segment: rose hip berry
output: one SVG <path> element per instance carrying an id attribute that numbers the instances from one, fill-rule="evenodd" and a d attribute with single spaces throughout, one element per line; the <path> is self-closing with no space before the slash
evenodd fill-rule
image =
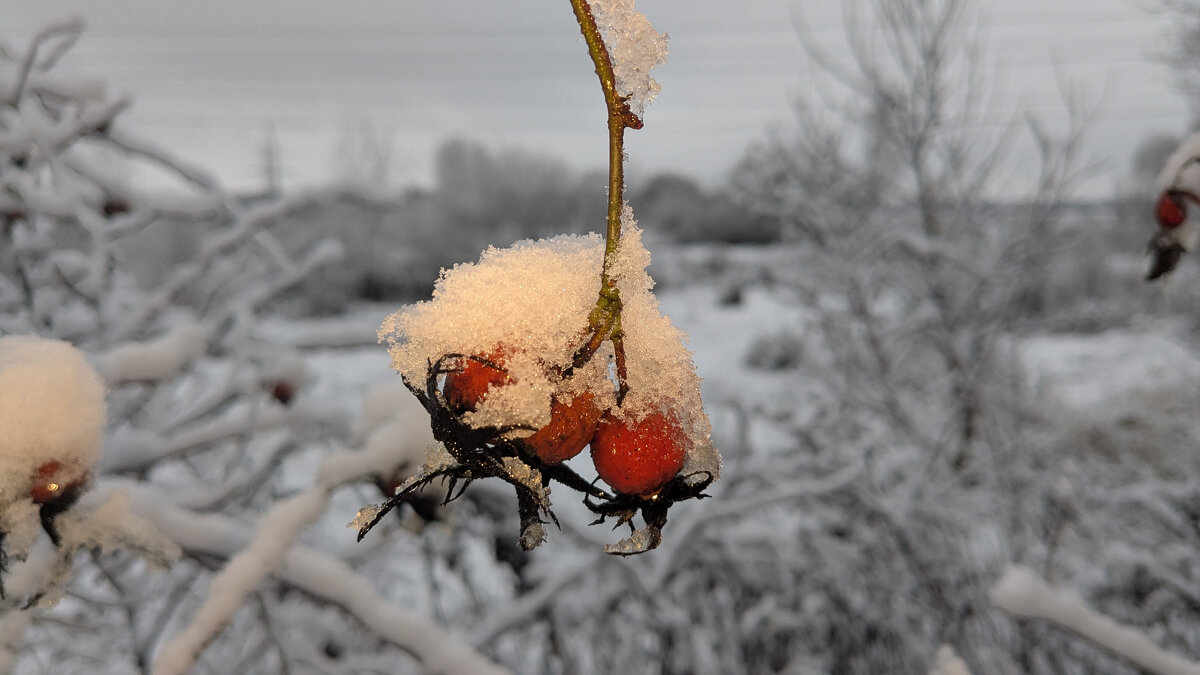
<path id="1" fill-rule="evenodd" d="M 287 380 L 277 380 L 270 384 L 269 390 L 272 397 L 282 405 L 289 405 L 296 393 L 296 388 L 294 384 Z"/>
<path id="2" fill-rule="evenodd" d="M 1160 226 L 1166 229 L 1171 229 L 1180 226 L 1186 218 L 1187 211 L 1186 204 L 1182 195 L 1169 189 L 1161 194 L 1155 206 L 1155 215 Z"/>
<path id="3" fill-rule="evenodd" d="M 444 394 L 449 407 L 458 412 L 473 411 L 477 409 L 491 387 L 509 383 L 513 380 L 503 368 L 503 350 L 498 350 L 492 353 L 477 357 L 465 357 L 462 369 L 448 373 L 444 385 Z"/>
<path id="4" fill-rule="evenodd" d="M 523 439 L 524 445 L 546 465 L 556 465 L 578 454 L 592 439 L 596 432 L 602 413 L 590 392 L 583 392 L 565 403 L 556 398 L 552 403 L 550 421 L 533 435 Z"/>
<path id="5" fill-rule="evenodd" d="M 632 424 L 609 415 L 602 417 L 592 444 L 592 457 L 598 475 L 618 493 L 645 496 L 653 493 L 677 475 L 683 467 L 687 449 L 687 438 L 675 416 L 661 413 L 652 413 Z"/>
<path id="6" fill-rule="evenodd" d="M 73 477 L 59 461 L 48 461 L 37 468 L 29 495 L 33 502 L 40 505 L 52 502 L 81 484 L 81 478 Z"/>

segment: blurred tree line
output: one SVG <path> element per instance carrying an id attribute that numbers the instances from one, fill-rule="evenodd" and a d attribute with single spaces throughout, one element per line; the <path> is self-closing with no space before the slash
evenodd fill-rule
<path id="1" fill-rule="evenodd" d="M 433 188 L 411 188 L 390 197 L 394 205 L 384 210 L 349 199 L 317 203 L 276 226 L 288 251 L 303 251 L 322 238 L 335 235 L 347 249 L 347 263 L 322 269 L 293 289 L 284 305 L 304 314 L 338 312 L 356 300 L 413 301 L 427 297 L 441 268 L 476 259 L 480 251 L 490 245 L 505 246 L 522 239 L 602 230 L 607 178 L 601 170 L 578 172 L 550 155 L 515 147 L 493 148 L 477 140 L 454 138 L 444 141 L 435 152 Z M 660 241 L 683 243 L 767 244 L 779 241 L 783 231 L 780 221 L 753 213 L 724 187 L 707 187 L 688 175 L 658 174 L 629 187 L 629 200 L 642 227 Z M 384 133 L 356 124 L 335 149 L 342 187 L 380 196 L 386 192 L 390 147 Z M 165 270 L 191 253 L 197 234 L 193 228 L 167 231 L 157 243 L 146 237 L 141 243 L 156 248 L 156 254 L 141 258 L 155 261 L 155 269 Z M 139 276 L 148 284 L 158 278 L 155 270 L 146 270 Z"/>

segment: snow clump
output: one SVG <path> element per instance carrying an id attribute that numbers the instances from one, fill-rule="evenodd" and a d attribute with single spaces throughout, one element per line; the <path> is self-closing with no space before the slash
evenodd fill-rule
<path id="1" fill-rule="evenodd" d="M 9 503 L 27 494 L 38 467 L 50 462 L 59 462 L 81 476 L 89 471 L 99 457 L 106 420 L 105 387 L 100 376 L 84 357 L 83 353 L 67 342 L 26 335 L 0 336 L 0 503 Z"/>
<path id="2" fill-rule="evenodd" d="M 619 95 L 629 98 L 630 109 L 640 118 L 646 106 L 652 102 L 661 90 L 661 84 L 650 75 L 651 69 L 665 61 L 668 53 L 668 36 L 655 30 L 645 15 L 635 9 L 633 0 L 590 0 L 590 6 L 613 65 L 616 88 Z"/>

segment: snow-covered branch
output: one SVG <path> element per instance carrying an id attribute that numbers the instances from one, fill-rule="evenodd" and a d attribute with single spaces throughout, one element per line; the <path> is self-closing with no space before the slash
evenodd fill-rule
<path id="1" fill-rule="evenodd" d="M 186 322 L 175 327 L 157 339 L 150 341 L 125 343 L 112 349 L 103 357 L 99 368 L 110 387 L 129 381 L 156 381 L 176 376 L 184 367 L 203 354 L 207 345 L 203 329 L 195 322 Z"/>
<path id="2" fill-rule="evenodd" d="M 263 571 L 310 595 L 340 606 L 383 639 L 414 655 L 428 671 L 447 675 L 462 674 L 498 675 L 509 672 L 454 639 L 426 619 L 383 600 L 378 590 L 346 564 L 328 555 L 304 546 L 279 547 L 278 543 L 256 543 L 260 537 L 238 522 L 222 515 L 197 513 L 171 505 L 163 496 L 144 489 L 136 489 L 135 508 L 188 553 L 228 558 L 232 567 L 238 555 L 247 555 L 236 569 L 248 575 L 262 577 L 248 563 L 258 556 L 270 554 L 279 567 Z M 312 513 L 315 501 L 320 501 L 313 491 L 282 503 L 273 511 L 280 520 L 304 526 L 304 516 Z M 164 672 L 175 672 L 164 664 Z M 238 593 L 246 589 L 239 583 Z"/>
<path id="3" fill-rule="evenodd" d="M 1026 567 L 1013 565 L 1007 569 L 992 590 L 992 600 L 996 606 L 1017 617 L 1045 620 L 1078 634 L 1099 647 L 1115 654 L 1144 669 L 1157 675 L 1200 675 L 1200 664 L 1188 661 L 1161 648 L 1134 628 L 1120 624 L 1090 608 L 1076 592 L 1051 586 Z"/>
<path id="4" fill-rule="evenodd" d="M 226 414 L 210 418 L 165 437 L 158 433 L 127 428 L 118 433 L 116 441 L 101 459 L 99 465 L 104 472 L 119 473 L 142 470 L 155 463 L 209 447 L 218 442 L 246 434 L 308 422 L 328 421 L 335 422 L 342 420 L 338 412 L 317 404 L 299 402 L 288 407 L 254 408 L 239 408 Z"/>

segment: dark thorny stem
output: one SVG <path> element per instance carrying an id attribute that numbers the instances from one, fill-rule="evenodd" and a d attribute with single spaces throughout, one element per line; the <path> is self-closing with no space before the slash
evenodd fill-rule
<path id="1" fill-rule="evenodd" d="M 640 129 L 643 121 L 629 109 L 628 100 L 617 93 L 614 72 L 611 59 L 587 0 L 570 0 L 601 83 L 607 110 L 609 146 L 609 174 L 606 243 L 599 295 L 596 304 L 589 317 L 589 338 L 576 352 L 571 368 L 577 368 L 587 363 L 605 340 L 612 340 L 617 357 L 620 386 L 619 396 L 623 397 L 627 387 L 623 374 L 624 356 L 620 330 L 621 298 L 610 273 L 621 237 L 621 216 L 624 204 L 623 193 L 624 132 L 626 128 Z"/>

